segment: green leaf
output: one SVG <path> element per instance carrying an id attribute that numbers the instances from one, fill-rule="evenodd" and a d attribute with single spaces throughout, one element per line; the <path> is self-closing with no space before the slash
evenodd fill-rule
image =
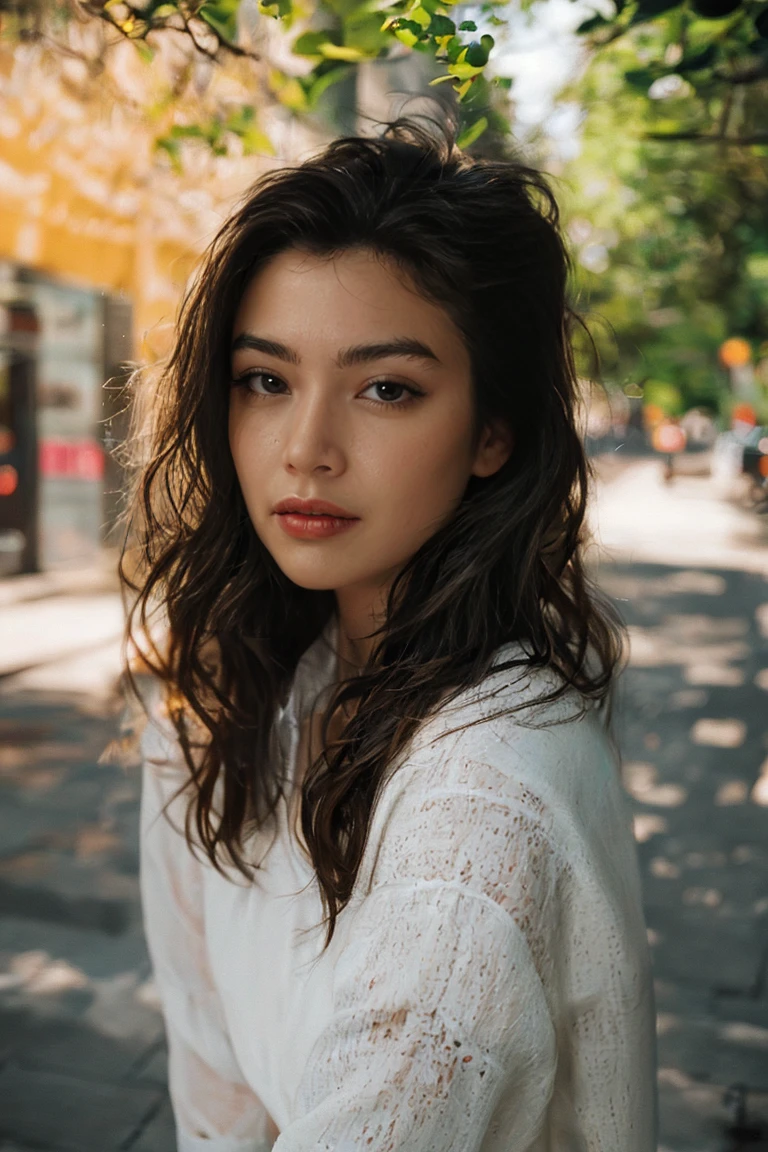
<path id="1" fill-rule="evenodd" d="M 173 170 L 178 174 L 182 173 L 181 155 L 180 146 L 178 142 L 166 137 L 161 137 L 155 140 L 155 149 L 164 151 L 168 155 Z"/>
<path id="2" fill-rule="evenodd" d="M 494 85 L 504 90 L 509 91 L 512 87 L 513 79 L 509 77 L 505 77 L 495 76 L 493 80 Z"/>
<path id="3" fill-rule="evenodd" d="M 688 57 L 684 57 L 674 68 L 674 72 L 681 73 L 701 70 L 707 68 L 714 63 L 718 55 L 718 48 L 716 44 L 711 44 L 702 51 L 694 55 Z"/>
<path id="4" fill-rule="evenodd" d="M 306 110 L 308 103 L 308 98 L 306 84 L 296 77 L 286 75 L 277 69 L 271 69 L 268 74 L 268 80 L 271 91 L 275 93 L 279 102 L 285 107 L 296 112 Z"/>
<path id="5" fill-rule="evenodd" d="M 466 20 L 461 22 L 459 26 L 459 30 L 464 31 L 473 31 L 473 32 L 477 30 L 477 26 L 475 22 L 471 20 Z"/>
<path id="6" fill-rule="evenodd" d="M 488 118 L 482 115 L 479 119 L 465 129 L 459 136 L 457 140 L 457 146 L 462 149 L 467 148 L 479 138 L 488 127 Z"/>
<path id="7" fill-rule="evenodd" d="M 155 51 L 145 40 L 139 39 L 132 40 L 139 55 L 145 63 L 151 64 L 155 55 Z"/>
<path id="8" fill-rule="evenodd" d="M 466 49 L 464 60 L 467 64 L 474 68 L 482 68 L 488 63 L 489 51 L 481 42 L 475 41 L 471 41 Z"/>
<path id="9" fill-rule="evenodd" d="M 455 35 L 456 27 L 453 21 L 445 15 L 433 15 L 429 28 L 430 34 L 435 37 L 450 36 Z"/>
<path id="10" fill-rule="evenodd" d="M 606 27 L 610 22 L 604 18 L 601 14 L 597 13 L 584 21 L 576 28 L 576 32 L 581 35 L 588 34 L 600 28 Z"/>
<path id="11" fill-rule="evenodd" d="M 237 37 L 237 20 L 240 0 L 207 0 L 199 10 L 198 15 L 208 23 L 225 41 L 234 42 Z"/>
<path id="12" fill-rule="evenodd" d="M 232 132 L 238 135 L 242 135 L 253 126 L 255 119 L 255 111 L 252 105 L 246 105 L 230 113 L 224 123 L 224 129 Z"/>
<path id="13" fill-rule="evenodd" d="M 245 132 L 239 134 L 243 142 L 243 149 L 245 154 L 249 155 L 257 153 L 275 156 L 276 152 L 275 146 L 269 137 L 262 131 L 255 127 L 251 127 Z"/>
<path id="14" fill-rule="evenodd" d="M 421 26 L 412 21 L 403 19 L 399 19 L 392 24 L 390 30 L 395 34 L 396 38 L 409 47 L 413 47 L 421 34 Z"/>
<path id="15" fill-rule="evenodd" d="M 448 66 L 448 70 L 452 75 L 461 80 L 471 80 L 483 70 L 479 67 L 470 65 L 465 62 L 458 62 Z"/>
<path id="16" fill-rule="evenodd" d="M 328 31 L 307 31 L 300 35 L 294 42 L 292 46 L 292 52 L 297 55 L 304 56 L 320 56 L 320 45 L 328 40 Z"/>
<path id="17" fill-rule="evenodd" d="M 640 0 L 636 10 L 630 22 L 633 25 L 651 20 L 657 16 L 663 14 L 680 5 L 683 0 Z"/>
<path id="18" fill-rule="evenodd" d="M 337 45 L 327 40 L 320 44 L 319 49 L 320 53 L 327 59 L 340 60 L 352 63 L 356 63 L 371 58 L 371 54 L 354 47 L 347 45 Z"/>
<path id="19" fill-rule="evenodd" d="M 142 15 L 146 18 L 151 18 L 152 21 L 163 20 L 178 13 L 178 4 L 174 3 L 167 3 L 162 0 L 153 0 L 153 2 L 142 10 Z"/>
<path id="20" fill-rule="evenodd" d="M 463 45 L 458 37 L 454 37 L 446 44 L 446 54 L 448 59 L 451 63 L 455 63 L 458 59 L 463 49 Z"/>
<path id="21" fill-rule="evenodd" d="M 624 73 L 625 80 L 633 87 L 642 91 L 646 92 L 657 77 L 655 72 L 649 69 L 646 68 L 642 69 L 630 69 Z"/>
<path id="22" fill-rule="evenodd" d="M 345 78 L 349 74 L 350 66 L 346 64 L 342 64 L 321 74 L 308 77 L 309 82 L 305 88 L 308 104 L 311 106 L 315 106 L 320 97 L 329 86 Z"/>
<path id="23" fill-rule="evenodd" d="M 170 130 L 168 137 L 174 140 L 189 139 L 209 139 L 209 131 L 204 130 L 203 126 L 199 124 L 191 124 L 189 125 L 174 125 Z"/>
<path id="24" fill-rule="evenodd" d="M 423 30 L 429 27 L 432 19 L 429 13 L 422 7 L 418 5 L 409 12 L 410 19 L 419 25 L 421 30 Z"/>

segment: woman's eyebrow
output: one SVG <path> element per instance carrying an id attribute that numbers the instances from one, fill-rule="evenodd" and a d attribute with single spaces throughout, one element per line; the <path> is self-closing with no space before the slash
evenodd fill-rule
<path id="1" fill-rule="evenodd" d="M 430 347 L 418 339 L 406 337 L 398 337 L 392 339 L 365 344 L 354 345 L 341 350 L 335 360 L 336 367 L 343 368 L 388 357 L 396 356 L 438 363 L 442 363 Z M 232 346 L 233 353 L 241 349 L 249 349 L 264 353 L 294 364 L 299 364 L 302 360 L 296 352 L 280 342 L 245 332 L 235 339 Z"/>

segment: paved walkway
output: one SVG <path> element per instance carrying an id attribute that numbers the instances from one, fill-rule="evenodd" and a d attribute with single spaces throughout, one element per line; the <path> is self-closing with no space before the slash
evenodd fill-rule
<path id="1" fill-rule="evenodd" d="M 618 600 L 631 629 L 632 661 L 620 687 L 619 716 L 626 784 L 632 799 L 656 978 L 662 1123 L 660 1152 L 767 1152 L 768 1135 L 768 524 L 724 502 L 706 476 L 684 476 L 666 489 L 655 459 L 610 468 L 596 507 L 596 528 L 604 546 L 597 572 L 604 589 Z M 0 583 L 0 629 L 5 637 L 12 614 L 27 613 L 0 680 L 0 1152 L 174 1152 L 162 1028 L 141 929 L 137 879 L 138 771 L 97 762 L 115 731 L 113 683 L 120 656 L 114 628 L 119 601 L 109 578 L 94 578 L 85 596 L 85 575 L 43 589 L 42 584 Z"/>

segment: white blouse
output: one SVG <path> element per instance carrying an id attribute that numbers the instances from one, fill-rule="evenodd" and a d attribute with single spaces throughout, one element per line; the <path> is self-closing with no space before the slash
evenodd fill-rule
<path id="1" fill-rule="evenodd" d="M 286 798 L 281 800 L 279 833 L 260 831 L 252 839 L 255 860 L 269 850 L 254 884 L 229 866 L 226 878 L 187 848 L 181 834 L 186 797 L 169 806 L 172 823 L 159 811 L 187 773 L 172 726 L 156 702 L 144 735 L 140 873 L 146 935 L 164 1012 L 169 1048 L 169 1086 L 181 1152 L 467 1152 L 655 1152 L 657 1133 L 655 1004 L 631 818 L 612 747 L 594 710 L 575 720 L 573 698 L 499 719 L 483 719 L 522 700 L 532 700 L 554 683 L 551 672 L 491 672 L 481 686 L 467 690 L 425 723 L 391 769 L 372 816 L 370 834 L 351 902 L 341 911 L 330 947 L 321 956 L 323 910 L 315 873 L 290 827 Z M 337 621 L 335 616 L 299 661 L 288 702 L 277 724 L 293 774 L 300 726 L 320 691 L 323 704 L 337 674 Z M 518 645 L 500 647 L 495 663 L 513 657 Z M 537 716 L 562 722 L 542 728 Z"/>

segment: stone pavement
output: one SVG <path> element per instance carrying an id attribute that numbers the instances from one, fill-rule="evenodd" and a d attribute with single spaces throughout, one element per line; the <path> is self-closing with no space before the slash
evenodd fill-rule
<path id="1" fill-rule="evenodd" d="M 768 522 L 725 497 L 721 485 L 704 475 L 683 475 L 666 487 L 658 460 L 637 460 L 600 489 L 593 513 L 593 531 L 603 547 L 595 572 L 603 589 L 617 601 L 630 630 L 631 662 L 620 684 L 617 706 L 624 781 L 632 801 L 656 981 L 661 1127 L 660 1152 L 765 1152 L 768 1148 L 768 628 Z"/>
<path id="2" fill-rule="evenodd" d="M 596 527 L 603 546 L 597 571 L 602 585 L 618 602 L 631 628 L 632 662 L 620 685 L 618 723 L 624 756 L 624 776 L 633 806 L 656 981 L 662 1126 L 660 1152 L 766 1152 L 768 1145 L 768 552 L 765 522 L 723 501 L 706 476 L 683 476 L 668 489 L 660 484 L 658 461 L 644 459 L 611 470 L 596 505 Z M 9 613 L 25 611 L 40 663 L 18 658 L 0 681 L 0 1152 L 174 1152 L 162 1026 L 142 934 L 137 881 L 138 771 L 97 762 L 117 728 L 112 687 L 120 659 L 114 632 L 115 588 L 98 580 L 88 588 L 95 610 L 90 618 L 83 579 L 28 595 L 20 584 L 0 584 L 0 633 L 8 635 Z M 42 649 L 40 636 L 51 636 L 50 597 L 59 597 L 55 645 Z M 35 629 L 33 603 L 38 602 L 42 624 Z"/>
<path id="3" fill-rule="evenodd" d="M 174 1152 L 173 1124 L 167 1098 L 164 1036 L 141 925 L 137 872 L 139 778 L 137 770 L 98 761 L 116 732 L 119 704 L 114 688 L 120 664 L 121 607 L 114 576 L 107 567 L 86 572 L 49 574 L 0 583 L 0 839 L 0 1152 L 110 1152 L 113 1148 L 147 1152 Z"/>

